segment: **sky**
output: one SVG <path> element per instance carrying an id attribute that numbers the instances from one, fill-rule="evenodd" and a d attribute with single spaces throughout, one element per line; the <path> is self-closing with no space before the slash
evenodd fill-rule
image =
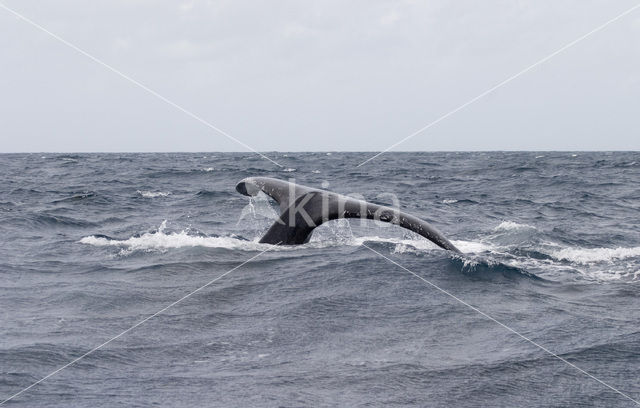
<path id="1" fill-rule="evenodd" d="M 128 0 L 79 1 L 0 0 L 5 5 L 198 117 L 258 151 L 381 151 L 636 5 L 639 0 L 544 0 L 318 1 L 174 1 Z M 248 151 L 246 147 L 226 137 L 0 7 L 0 152 Z M 480 150 L 640 150 L 640 8 L 394 148 L 400 151 Z"/>

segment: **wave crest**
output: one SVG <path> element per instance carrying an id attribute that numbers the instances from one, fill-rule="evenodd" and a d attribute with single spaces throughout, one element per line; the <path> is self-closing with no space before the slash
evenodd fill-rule
<path id="1" fill-rule="evenodd" d="M 537 228 L 533 226 L 526 224 L 522 224 L 511 221 L 502 221 L 498 226 L 494 228 L 494 232 L 503 232 L 520 231 L 533 230 L 537 230 Z"/>
<path id="2" fill-rule="evenodd" d="M 632 258 L 640 257 L 640 247 L 632 247 L 630 248 L 618 247 L 616 248 L 566 248 L 551 252 L 549 255 L 555 259 L 561 261 L 567 261 L 583 265 L 604 262 L 610 262 Z"/>
<path id="3" fill-rule="evenodd" d="M 164 192 L 160 191 L 158 192 L 137 190 L 137 194 L 145 198 L 149 198 L 166 197 L 172 194 L 171 192 Z"/>

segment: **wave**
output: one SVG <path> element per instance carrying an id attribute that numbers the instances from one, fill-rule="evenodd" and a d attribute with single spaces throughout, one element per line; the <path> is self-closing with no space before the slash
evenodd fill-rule
<path id="1" fill-rule="evenodd" d="M 463 256 L 455 256 L 450 259 L 453 265 L 464 273 L 479 278 L 492 278 L 496 277 L 511 278 L 528 278 L 540 281 L 547 281 L 547 280 L 531 272 L 525 267 L 497 261 L 491 258 L 470 258 Z"/>
<path id="2" fill-rule="evenodd" d="M 479 278 L 493 278 L 498 277 L 515 278 L 524 277 L 544 281 L 545 279 L 529 271 L 526 266 L 504 261 L 494 256 L 498 253 L 495 246 L 482 242 L 457 240 L 452 241 L 464 254 L 457 254 L 447 251 L 448 262 L 453 265 L 455 270 Z M 427 239 L 406 239 L 384 238 L 373 236 L 352 239 L 353 245 L 362 245 L 366 243 L 382 243 L 395 244 L 392 253 L 401 254 L 409 253 L 420 254 L 430 251 L 443 251 Z"/>
<path id="3" fill-rule="evenodd" d="M 476 201 L 468 199 L 444 199 L 440 202 L 443 204 L 479 204 Z"/>
<path id="4" fill-rule="evenodd" d="M 16 204 L 12 202 L 8 201 L 0 201 L 0 210 L 4 210 L 9 211 L 16 207 Z"/>
<path id="5" fill-rule="evenodd" d="M 97 193 L 92 191 L 88 191 L 86 192 L 78 193 L 68 197 L 57 200 L 51 202 L 55 204 L 69 202 L 74 202 L 82 200 L 87 199 L 98 197 Z"/>
<path id="6" fill-rule="evenodd" d="M 117 239 L 102 235 L 93 235 L 82 238 L 79 242 L 83 244 L 101 247 L 118 247 L 123 250 L 120 254 L 125 254 L 135 251 L 153 251 L 191 247 L 219 248 L 253 250 L 263 250 L 270 247 L 270 245 L 260 244 L 254 241 L 250 241 L 236 237 L 223 237 L 192 235 L 185 231 L 165 233 L 166 223 L 166 219 L 155 232 L 150 232 L 124 239 Z"/>
<path id="7" fill-rule="evenodd" d="M 77 242 L 84 244 L 99 247 L 118 247 L 124 250 L 122 254 L 135 251 L 159 251 L 173 249 L 193 247 L 234 249 L 250 251 L 262 251 L 269 249 L 280 251 L 315 248 L 323 248 L 342 245 L 361 246 L 368 242 L 392 243 L 396 245 L 396 252 L 401 253 L 409 251 L 409 247 L 421 251 L 438 249 L 437 247 L 428 241 L 392 239 L 373 236 L 353 238 L 346 240 L 313 240 L 307 244 L 296 246 L 283 246 L 275 247 L 269 244 L 260 244 L 257 239 L 251 240 L 235 236 L 205 236 L 193 235 L 186 231 L 164 233 L 164 223 L 156 232 L 150 232 L 124 239 L 117 239 L 102 235 L 93 235 L 84 237 Z"/>
<path id="8" fill-rule="evenodd" d="M 466 254 L 478 254 L 491 252 L 496 251 L 496 246 L 486 242 L 478 241 L 471 241 L 455 240 L 451 242 L 462 252 Z"/>
<path id="9" fill-rule="evenodd" d="M 464 267 L 462 271 L 494 273 L 519 274 L 542 279 L 582 279 L 595 282 L 627 279 L 636 279 L 640 271 L 636 262 L 619 262 L 640 257 L 640 247 L 624 248 L 574 248 L 547 241 L 528 242 L 520 244 L 510 242 L 506 244 L 500 242 L 500 236 L 490 236 L 477 240 L 452 240 L 453 244 L 462 251 L 463 255 L 449 254 L 451 258 L 458 259 Z M 442 251 L 435 244 L 421 237 L 388 237 L 370 233 L 355 237 L 347 220 L 342 223 L 327 225 L 317 229 L 309 243 L 298 246 L 285 246 L 275 247 L 257 242 L 264 231 L 256 231 L 256 238 L 250 239 L 238 236 L 210 236 L 189 231 L 167 232 L 165 220 L 155 232 L 149 232 L 123 239 L 117 239 L 99 235 L 91 235 L 80 239 L 80 243 L 93 246 L 119 248 L 121 256 L 137 251 L 163 251 L 182 248 L 218 248 L 247 251 L 296 251 L 346 246 L 359 247 L 374 243 L 383 244 L 391 254 L 422 254 L 434 251 Z M 500 231 L 538 231 L 534 226 L 505 221 L 493 229 Z M 255 215 L 253 206 L 248 213 Z"/>
<path id="10" fill-rule="evenodd" d="M 619 247 L 613 248 L 599 247 L 593 248 L 568 246 L 557 242 L 535 226 L 511 221 L 504 221 L 492 229 L 493 233 L 485 236 L 476 241 L 453 241 L 455 245 L 473 261 L 480 255 L 489 257 L 507 266 L 518 268 L 545 278 L 556 280 L 577 279 L 592 282 L 635 280 L 640 276 L 640 267 L 634 259 L 640 258 L 640 247 Z"/>
<path id="11" fill-rule="evenodd" d="M 522 231 L 534 231 L 538 229 L 533 226 L 526 224 L 521 224 L 511 221 L 502 221 L 498 226 L 494 228 L 493 232 L 499 232 Z"/>
<path id="12" fill-rule="evenodd" d="M 630 248 L 619 247 L 615 248 L 566 248 L 551 252 L 549 255 L 555 259 L 561 261 L 567 261 L 578 264 L 584 265 L 597 263 L 610 262 L 632 258 L 640 257 L 640 247 L 632 247 Z"/>
<path id="13" fill-rule="evenodd" d="M 59 157 L 59 159 L 64 163 L 62 164 L 67 164 L 78 163 L 78 162 L 81 158 L 82 157 L 75 155 L 71 155 L 73 156 L 69 156 Z"/>
<path id="14" fill-rule="evenodd" d="M 189 247 L 224 248 L 232 249 L 263 250 L 254 242 L 231 237 L 208 237 L 194 236 L 182 231 L 183 232 L 165 234 L 160 232 L 148 233 L 121 240 L 99 235 L 88 236 L 81 239 L 79 243 L 95 246 L 107 246 L 122 247 L 132 251 L 144 251 L 170 249 Z"/>
<path id="15" fill-rule="evenodd" d="M 247 250 L 264 250 L 271 245 L 257 243 L 259 237 L 252 240 L 236 236 L 217 236 L 197 235 L 185 230 L 178 232 L 166 232 L 167 219 L 155 231 L 133 236 L 126 239 L 117 239 L 102 235 L 93 235 L 82 238 L 79 242 L 87 245 L 122 247 L 131 250 L 159 250 L 189 247 L 223 248 Z M 298 246 L 282 246 L 281 248 L 293 249 L 298 248 L 322 248 L 341 245 L 356 246 L 362 246 L 368 242 L 393 244 L 392 252 L 400 254 L 405 253 L 422 253 L 426 251 L 441 250 L 434 243 L 421 237 L 409 238 L 387 237 L 375 235 L 354 236 L 348 220 L 340 220 L 340 222 L 327 224 L 317 229 L 312 236 L 309 243 Z M 453 243 L 465 254 L 486 254 L 497 250 L 496 246 L 490 243 L 479 241 L 454 240 Z M 241 219 L 246 217 L 254 219 L 258 213 L 255 209 L 263 206 L 249 204 L 246 209 L 246 213 Z M 269 205 L 264 213 L 259 214 L 268 219 L 277 215 Z"/>
<path id="16" fill-rule="evenodd" d="M 137 190 L 137 194 L 145 198 L 149 198 L 166 197 L 172 194 L 170 191 L 166 192 L 158 191 L 159 192 Z"/>
<path id="17" fill-rule="evenodd" d="M 211 236 L 194 234 L 186 229 L 179 232 L 166 232 L 167 223 L 165 219 L 156 231 L 149 232 L 123 239 L 112 238 L 104 235 L 92 235 L 81 238 L 78 243 L 100 247 L 117 247 L 122 249 L 124 254 L 135 251 L 161 251 L 172 249 L 195 247 L 236 249 L 250 251 L 262 251 L 269 248 L 276 251 L 321 248 L 336 246 L 362 246 L 368 242 L 373 242 L 393 244 L 395 253 L 416 252 L 421 252 L 433 250 L 440 250 L 436 245 L 425 239 L 414 239 L 388 238 L 376 236 L 368 236 L 354 237 L 350 229 L 338 224 L 334 229 L 319 230 L 312 237 L 309 243 L 297 246 L 280 246 L 276 248 L 269 244 L 258 243 L 259 237 L 252 240 L 237 236 Z M 485 248 L 480 244 L 461 241 L 455 243 L 464 249 L 472 249 Z"/>
<path id="18" fill-rule="evenodd" d="M 214 197 L 222 197 L 229 196 L 236 197 L 236 195 L 228 191 L 205 190 L 201 190 L 194 194 L 198 197 L 203 197 L 207 198 Z"/>
<path id="19" fill-rule="evenodd" d="M 27 225 L 30 227 L 38 228 L 45 227 L 51 227 L 55 228 L 60 227 L 85 228 L 90 227 L 98 227 L 97 223 L 76 218 L 59 215 L 56 215 L 44 213 L 32 213 L 16 217 L 12 221 L 18 224 Z"/>

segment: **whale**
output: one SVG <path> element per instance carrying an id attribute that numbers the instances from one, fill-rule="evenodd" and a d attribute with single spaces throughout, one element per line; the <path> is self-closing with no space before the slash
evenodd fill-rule
<path id="1" fill-rule="evenodd" d="M 261 192 L 275 200 L 279 205 L 281 213 L 259 242 L 276 245 L 300 245 L 308 242 L 315 228 L 330 220 L 355 218 L 387 222 L 412 231 L 429 240 L 441 248 L 458 253 L 462 253 L 444 235 L 426 221 L 398 209 L 361 200 L 329 191 L 306 186 L 283 180 L 267 177 L 250 177 L 242 180 L 236 185 L 236 190 L 240 193 L 247 196 L 256 196 Z"/>

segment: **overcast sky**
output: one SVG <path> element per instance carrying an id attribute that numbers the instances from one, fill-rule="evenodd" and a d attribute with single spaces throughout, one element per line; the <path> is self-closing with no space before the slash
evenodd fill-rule
<path id="1" fill-rule="evenodd" d="M 372 1 L 178 1 L 124 0 L 80 1 L 0 0 L 2 3 L 260 151 L 341 150 L 380 151 L 635 5 L 638 0 Z M 247 151 L 242 147 L 0 8 L 0 151 Z M 640 8 L 395 149 L 400 150 L 640 150 Z"/>

